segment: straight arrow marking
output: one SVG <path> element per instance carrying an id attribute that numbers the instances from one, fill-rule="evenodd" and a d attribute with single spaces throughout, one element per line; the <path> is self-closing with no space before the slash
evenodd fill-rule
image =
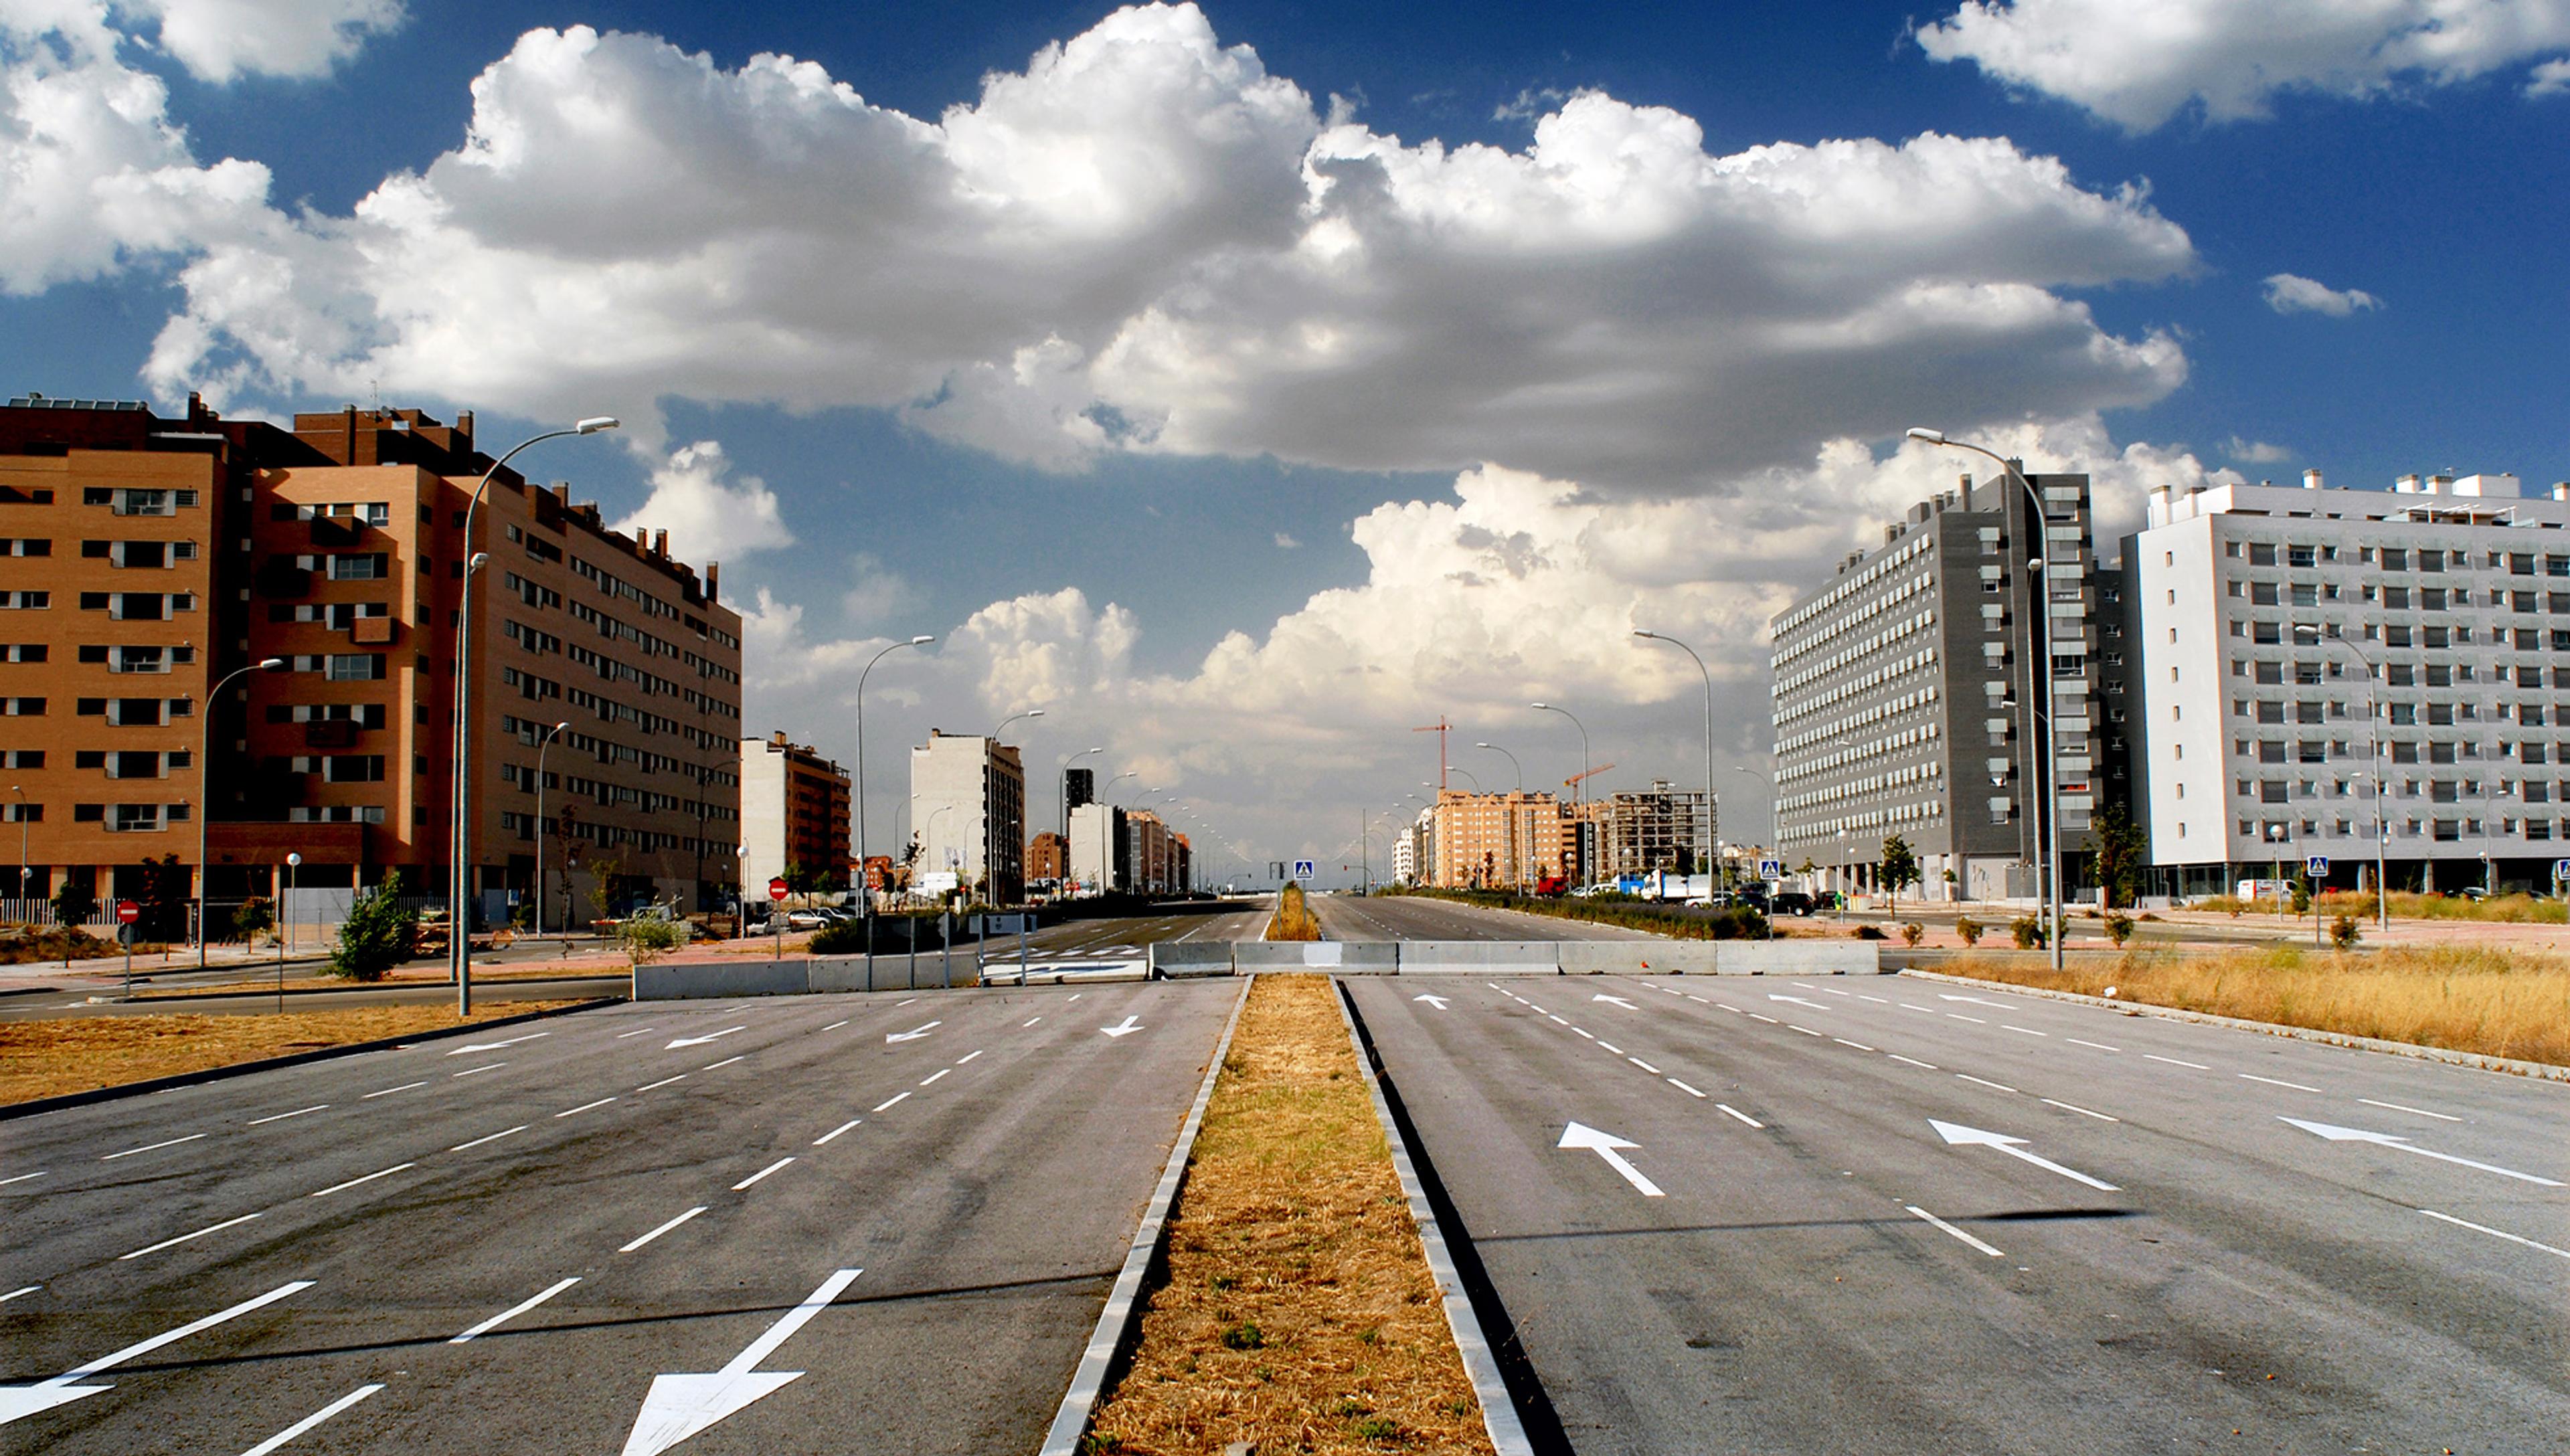
<path id="1" fill-rule="evenodd" d="M 1664 1197 L 1664 1192 L 1620 1154 L 1624 1150 L 1638 1150 L 1637 1144 L 1573 1121 L 1567 1124 L 1557 1148 L 1592 1150 L 1646 1198 Z"/>
<path id="2" fill-rule="evenodd" d="M 1770 993 L 1770 1001 L 1776 1001 L 1794 1003 L 1815 1009 L 1830 1010 L 1827 1005 L 1798 996 Z"/>
<path id="3" fill-rule="evenodd" d="M 885 1040 L 889 1043 L 907 1042 L 924 1037 L 931 1029 L 943 1023 L 941 1021 L 933 1020 L 908 1032 L 887 1034 Z"/>
<path id="4" fill-rule="evenodd" d="M 1931 1126 L 1948 1145 L 1987 1146 L 2007 1155 L 2100 1191 L 2115 1192 L 2120 1190 L 2115 1186 L 2025 1151 L 2023 1139 L 1930 1119 Z"/>
<path id="5" fill-rule="evenodd" d="M 551 1035 L 551 1032 L 537 1032 L 521 1036 L 487 1043 L 479 1043 L 463 1046 L 444 1054 L 450 1056 L 499 1049 Z"/>
<path id="6" fill-rule="evenodd" d="M 674 1049 L 702 1045 L 748 1028 L 744 1026 L 735 1026 L 716 1032 L 701 1036 L 676 1038 L 667 1043 L 664 1049 Z"/>
<path id="7" fill-rule="evenodd" d="M 1436 1009 L 1443 1011 L 1449 1008 L 1449 998 L 1434 994 L 1422 994 L 1414 997 L 1414 1001 L 1430 1003 Z"/>
<path id="8" fill-rule="evenodd" d="M 2286 1117 L 2278 1119 L 2331 1142 L 2361 1141 L 2550 1188 L 2565 1187 L 2561 1181 L 2508 1169 L 2414 1146 L 2402 1137 Z"/>
<path id="9" fill-rule="evenodd" d="M 124 1348 L 31 1386 L 0 1386 L 0 1426 L 113 1387 L 109 1384 L 81 1385 L 76 1382 L 124 1362 L 232 1319 L 313 1286 L 311 1280 L 295 1280 L 240 1303 Z"/>
<path id="10" fill-rule="evenodd" d="M 814 1317 L 863 1273 L 859 1270 L 839 1270 L 827 1278 L 808 1297 L 766 1329 L 720 1369 L 709 1373 L 671 1373 L 654 1376 L 623 1456 L 656 1456 L 798 1378 L 805 1372 L 758 1372 L 753 1368 Z"/>
<path id="11" fill-rule="evenodd" d="M 1631 1010 L 1638 1009 L 1633 1003 L 1622 997 L 1601 993 L 1592 996 L 1592 1002 L 1604 1002 L 1616 1005 L 1624 1009 Z"/>
<path id="12" fill-rule="evenodd" d="M 1124 1035 L 1143 1029 L 1138 1022 L 1137 1016 L 1129 1013 L 1119 1025 L 1098 1028 L 1111 1038 L 1119 1038 Z"/>

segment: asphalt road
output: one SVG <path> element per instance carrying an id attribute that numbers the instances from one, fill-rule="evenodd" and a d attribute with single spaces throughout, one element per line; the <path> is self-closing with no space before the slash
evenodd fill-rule
<path id="1" fill-rule="evenodd" d="M 622 1006 L 12 1122 L 0 1155 L 0 1451 L 249 1453 L 293 1429 L 290 1452 L 657 1451 L 645 1417 L 709 1400 L 730 1413 L 684 1443 L 685 1456 L 846 1450 L 973 1453 L 1033 1450 L 1060 1399 L 1240 987 L 1228 980 Z"/>
<path id="2" fill-rule="evenodd" d="M 1907 978 L 1449 977 L 1347 978 L 1423 1146 L 1513 1329 L 1570 1447 L 1580 1453 L 2555 1451 L 2570 1423 L 2570 1086 Z M 2309 1132 L 2284 1118 L 2407 1142 Z"/>
<path id="3" fill-rule="evenodd" d="M 1309 900 L 1327 938 L 1346 940 L 1448 939 L 1467 940 L 1620 940 L 1661 938 L 1628 928 L 1513 910 L 1503 910 L 1424 897 L 1351 897 L 1329 896 Z"/>

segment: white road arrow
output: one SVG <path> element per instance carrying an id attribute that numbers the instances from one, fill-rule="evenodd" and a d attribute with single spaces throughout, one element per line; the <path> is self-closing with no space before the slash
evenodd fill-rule
<path id="1" fill-rule="evenodd" d="M 1628 1010 L 1638 1009 L 1634 1003 L 1624 998 L 1601 993 L 1592 996 L 1592 1002 L 1605 1002 L 1614 1004 Z"/>
<path id="2" fill-rule="evenodd" d="M 1652 1198 L 1664 1197 L 1663 1191 L 1621 1155 L 1621 1150 L 1638 1150 L 1637 1144 L 1573 1121 L 1568 1123 L 1557 1147 L 1561 1149 L 1581 1149 L 1593 1151 L 1643 1195 Z"/>
<path id="3" fill-rule="evenodd" d="M 801 1377 L 803 1371 L 759 1372 L 752 1368 L 821 1311 L 862 1273 L 861 1269 L 836 1271 L 812 1294 L 768 1328 L 718 1371 L 707 1373 L 667 1373 L 654 1376 L 623 1456 L 655 1456 L 717 1423 L 769 1393 Z"/>
<path id="4" fill-rule="evenodd" d="M 1939 998 L 1954 1002 L 1964 1002 L 2001 1009 L 2017 1009 L 2009 1003 L 2001 1003 L 1973 996 L 1944 993 L 1939 993 Z"/>
<path id="5" fill-rule="evenodd" d="M 445 1055 L 452 1056 L 501 1049 L 523 1042 L 548 1036 L 551 1032 L 538 1032 L 522 1036 L 488 1043 L 479 1043 L 468 1045 L 449 1051 Z"/>
<path id="6" fill-rule="evenodd" d="M 674 1039 L 666 1044 L 665 1049 L 675 1049 L 702 1045 L 734 1033 L 745 1030 L 746 1026 L 736 1026 L 720 1031 L 701 1036 Z"/>
<path id="7" fill-rule="evenodd" d="M 1443 1011 L 1449 1008 L 1449 1000 L 1445 997 L 1433 994 L 1422 994 L 1414 997 L 1414 1001 L 1431 1003 L 1436 1009 Z"/>
<path id="8" fill-rule="evenodd" d="M 1143 1029 L 1135 1015 L 1129 1014 L 1118 1025 L 1098 1028 L 1111 1038 L 1119 1038 L 1124 1035 Z"/>
<path id="9" fill-rule="evenodd" d="M 1823 1003 L 1818 1003 L 1802 997 L 1784 994 L 1770 993 L 1770 1000 L 1800 1004 L 1813 1009 L 1827 1011 L 1833 1008 Z"/>
<path id="10" fill-rule="evenodd" d="M 2120 1191 L 2117 1187 L 2023 1150 L 2024 1139 L 1930 1119 L 1931 1125 L 1948 1145 L 1989 1146 L 2007 1155 L 2095 1189 L 2109 1192 Z"/>
<path id="11" fill-rule="evenodd" d="M 2559 1188 L 2565 1186 L 2562 1182 L 2413 1146 L 2404 1138 L 2375 1132 L 2296 1119 L 2288 1117 L 2279 1119 L 2331 1142 L 2365 1142 L 2546 1187 Z"/>
<path id="12" fill-rule="evenodd" d="M 313 1281 L 297 1279 L 251 1299 L 135 1344 L 41 1382 L 24 1386 L 0 1386 L 0 1425 L 112 1388 L 112 1384 L 80 1384 L 76 1382 L 126 1361 L 224 1322 L 310 1287 Z"/>
<path id="13" fill-rule="evenodd" d="M 942 1024 L 942 1021 L 933 1020 L 908 1032 L 887 1034 L 885 1039 L 889 1043 L 906 1042 L 920 1039 L 936 1026 Z"/>

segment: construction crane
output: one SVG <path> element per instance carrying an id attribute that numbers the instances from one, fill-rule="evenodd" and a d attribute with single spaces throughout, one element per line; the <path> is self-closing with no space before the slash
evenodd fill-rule
<path id="1" fill-rule="evenodd" d="M 1601 765 L 1565 779 L 1562 785 L 1567 789 L 1578 790 L 1578 786 L 1586 779 L 1606 772 L 1617 766 L 1611 763 L 1606 765 Z"/>
<path id="2" fill-rule="evenodd" d="M 1447 791 L 1448 767 L 1448 734 L 1453 727 L 1441 713 L 1440 723 L 1414 728 L 1414 732 L 1437 732 L 1440 738 L 1440 774 L 1438 785 L 1441 798 Z"/>

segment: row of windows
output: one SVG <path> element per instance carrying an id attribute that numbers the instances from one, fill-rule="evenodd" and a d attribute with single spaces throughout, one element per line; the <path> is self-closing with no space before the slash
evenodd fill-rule
<path id="1" fill-rule="evenodd" d="M 198 543 L 192 540 L 170 542 L 85 540 L 81 543 L 83 558 L 106 559 L 118 567 L 159 568 L 198 558 Z M 0 538 L 0 557 L 51 557 L 53 544 L 50 539 Z"/>
<path id="2" fill-rule="evenodd" d="M 2336 818 L 2324 834 L 2323 821 L 2306 820 L 2295 822 L 2266 822 L 2244 819 L 2237 822 L 2239 836 L 2282 847 L 2324 837 L 2372 841 L 2375 829 L 2370 822 Z M 2391 824 L 2391 837 L 2445 843 L 2490 837 L 2481 818 L 2422 819 L 2408 818 Z M 2570 840 L 2570 821 L 2557 822 L 2552 818 L 2502 818 L 2496 822 L 2495 836 L 2534 842 Z M 2178 826 L 2181 839 L 2187 835 L 2186 823 Z"/>
<path id="3" fill-rule="evenodd" d="M 109 506 L 118 516 L 171 516 L 182 510 L 197 509 L 201 494 L 195 490 L 172 490 L 92 487 L 84 490 L 83 505 L 88 506 Z"/>

